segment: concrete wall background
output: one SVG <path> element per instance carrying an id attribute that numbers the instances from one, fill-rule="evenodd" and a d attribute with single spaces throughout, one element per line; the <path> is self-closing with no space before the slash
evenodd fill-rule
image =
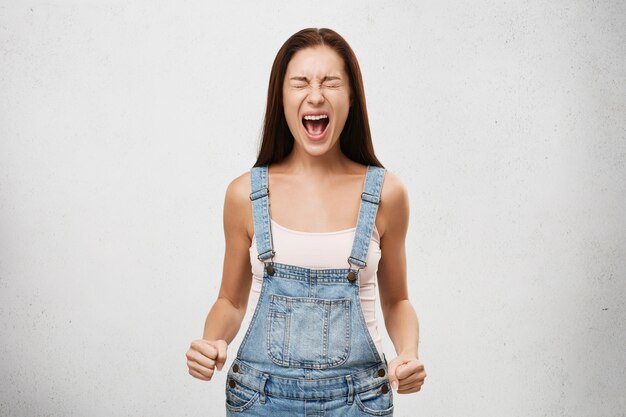
<path id="1" fill-rule="evenodd" d="M 362 67 L 376 152 L 388 169 L 400 175 L 410 191 L 411 219 L 407 246 L 411 298 L 421 322 L 421 355 L 429 375 L 421 393 L 395 396 L 397 416 L 561 416 L 618 417 L 626 414 L 626 307 L 625 303 L 626 253 L 626 7 L 624 1 L 494 2 L 291 2 L 0 1 L 0 416 L 223 416 L 223 372 L 207 383 L 188 376 L 184 355 L 191 340 L 200 337 L 205 316 L 218 291 L 223 259 L 222 206 L 227 183 L 254 163 L 271 63 L 280 45 L 297 29 L 313 26 L 334 28 L 352 44 Z M 385 352 L 393 359 L 394 350 L 385 333 Z M 229 364 L 239 342 L 229 347 Z"/>

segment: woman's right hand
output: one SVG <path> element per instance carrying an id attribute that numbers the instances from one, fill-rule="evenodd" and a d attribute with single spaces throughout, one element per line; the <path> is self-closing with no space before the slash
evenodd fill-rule
<path id="1" fill-rule="evenodd" d="M 226 361 L 228 343 L 224 340 L 212 340 L 199 339 L 191 342 L 190 347 L 186 354 L 188 369 L 189 367 L 189 374 L 196 378 L 207 381 L 211 380 L 215 368 L 221 370 Z"/>

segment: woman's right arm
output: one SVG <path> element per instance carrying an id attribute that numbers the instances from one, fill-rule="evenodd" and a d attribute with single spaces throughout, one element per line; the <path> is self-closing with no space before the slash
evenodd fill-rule
<path id="1" fill-rule="evenodd" d="M 245 315 L 252 281 L 251 276 L 251 265 L 249 257 L 249 248 L 251 244 L 251 237 L 249 232 L 252 220 L 252 206 L 249 198 L 250 190 L 250 177 L 248 171 L 232 181 L 227 188 L 225 198 L 223 220 L 225 240 L 225 251 L 221 284 L 217 299 L 211 308 L 205 321 L 203 337 L 192 342 L 190 347 L 186 354 L 189 373 L 196 378 L 204 380 L 210 380 L 216 367 L 220 371 L 226 360 L 227 346 L 234 339 L 238 332 Z"/>

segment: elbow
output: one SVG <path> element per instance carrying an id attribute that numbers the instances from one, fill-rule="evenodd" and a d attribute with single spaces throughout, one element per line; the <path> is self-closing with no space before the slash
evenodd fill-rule
<path id="1" fill-rule="evenodd" d="M 397 297 L 399 298 L 387 299 L 381 299 L 381 309 L 383 312 L 387 311 L 391 311 L 397 308 L 397 306 L 407 303 L 410 304 L 408 297 Z"/>

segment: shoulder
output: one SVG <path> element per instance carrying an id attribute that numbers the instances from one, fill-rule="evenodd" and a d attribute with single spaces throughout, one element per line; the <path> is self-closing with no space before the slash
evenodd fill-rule
<path id="1" fill-rule="evenodd" d="M 245 230 L 251 240 L 253 231 L 251 202 L 249 197 L 251 192 L 251 188 L 250 171 L 246 171 L 233 179 L 229 183 L 226 190 L 224 204 L 224 214 L 245 229 Z"/>
<path id="2" fill-rule="evenodd" d="M 381 200 L 379 210 L 381 213 L 381 220 L 383 232 L 381 233 L 381 237 L 391 230 L 394 235 L 398 232 L 406 231 L 408 225 L 409 215 L 409 202 L 408 191 L 404 183 L 399 176 L 392 172 L 386 169 L 380 198 Z"/>
<path id="3" fill-rule="evenodd" d="M 384 177 L 383 186 L 381 192 L 381 200 L 384 199 L 388 201 L 395 201 L 396 203 L 408 197 L 408 192 L 406 187 L 404 183 L 398 175 L 386 169 Z"/>
<path id="4" fill-rule="evenodd" d="M 240 175 L 235 178 L 231 180 L 227 187 L 226 192 L 226 200 L 232 203 L 240 204 L 244 202 L 249 199 L 249 195 L 251 192 L 250 171 L 246 171 Z"/>

